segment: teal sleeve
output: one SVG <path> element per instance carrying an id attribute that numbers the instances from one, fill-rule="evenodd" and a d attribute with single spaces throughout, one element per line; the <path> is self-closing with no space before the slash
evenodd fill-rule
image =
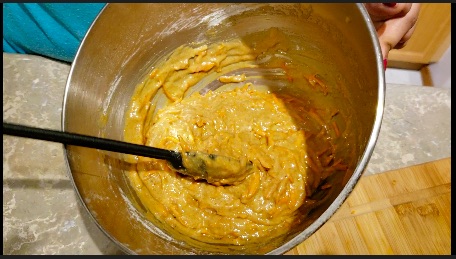
<path id="1" fill-rule="evenodd" d="M 3 51 L 11 53 L 36 54 L 68 62 L 72 62 L 83 38 L 94 20 L 105 5 L 105 3 L 3 3 Z"/>

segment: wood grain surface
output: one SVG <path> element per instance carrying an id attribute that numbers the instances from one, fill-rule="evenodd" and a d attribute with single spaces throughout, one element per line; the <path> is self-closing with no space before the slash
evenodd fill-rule
<path id="1" fill-rule="evenodd" d="M 286 255 L 318 254 L 371 255 L 451 255 L 451 249 L 451 157 L 432 162 L 378 174 L 362 177 L 353 191 L 345 202 L 327 223 L 301 244 L 286 253 Z"/>

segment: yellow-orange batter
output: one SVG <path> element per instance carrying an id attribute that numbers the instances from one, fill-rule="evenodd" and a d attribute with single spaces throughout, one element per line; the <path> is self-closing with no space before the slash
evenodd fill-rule
<path id="1" fill-rule="evenodd" d="M 252 38 L 249 44 L 239 39 L 199 46 L 180 46 L 165 60 L 157 64 L 146 79 L 138 85 L 131 101 L 125 124 L 125 141 L 179 151 L 199 151 L 211 154 L 222 155 L 253 163 L 252 171 L 228 185 L 213 184 L 177 173 L 165 161 L 140 157 L 130 157 L 130 161 L 136 165 L 127 175 L 138 197 L 150 213 L 151 220 L 163 223 L 162 227 L 170 234 L 176 233 L 202 242 L 238 245 L 249 243 L 260 243 L 280 237 L 301 220 L 298 209 L 305 201 L 309 183 L 315 176 L 334 164 L 343 170 L 341 161 L 334 161 L 328 133 L 322 125 L 318 125 L 324 116 L 306 106 L 306 102 L 291 95 L 277 93 L 245 81 L 247 77 L 243 73 L 227 76 L 224 72 L 244 68 L 281 68 L 286 70 L 287 65 L 292 65 L 286 54 L 293 51 L 292 44 L 284 34 L 275 28 Z M 201 94 L 197 91 L 189 95 L 190 91 L 199 81 L 210 77 L 223 83 L 239 83 L 237 85 Z M 311 87 L 325 89 L 324 81 L 305 78 L 305 73 L 287 74 L 285 81 L 291 84 L 298 84 L 306 79 Z M 322 150 L 312 150 L 307 143 L 310 135 L 320 140 Z M 168 100 L 160 109 L 156 108 L 155 94 L 162 92 Z M 328 114 L 335 114 L 335 111 L 324 111 Z"/>

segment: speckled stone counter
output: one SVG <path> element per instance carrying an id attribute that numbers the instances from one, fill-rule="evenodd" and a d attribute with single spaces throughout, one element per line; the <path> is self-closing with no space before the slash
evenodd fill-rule
<path id="1" fill-rule="evenodd" d="M 62 144 L 3 135 L 3 254 L 123 254 L 110 239 L 108 239 L 86 213 L 74 190 L 67 171 Z M 451 90 L 442 88 L 398 85 L 387 84 L 386 101 L 381 130 L 373 153 L 364 174 L 373 174 L 444 158 L 451 157 Z M 3 53 L 3 122 L 17 123 L 31 126 L 61 130 L 61 115 L 64 89 L 71 65 L 36 56 L 7 54 Z"/>

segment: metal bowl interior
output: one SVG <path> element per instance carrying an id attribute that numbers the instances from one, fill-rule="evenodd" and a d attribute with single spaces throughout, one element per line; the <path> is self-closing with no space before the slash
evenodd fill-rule
<path id="1" fill-rule="evenodd" d="M 245 247 L 241 249 L 230 247 L 215 247 L 205 250 L 174 240 L 150 223 L 143 220 L 140 215 L 141 205 L 130 188 L 122 172 L 126 166 L 118 154 L 92 149 L 66 145 L 66 156 L 71 179 L 82 203 L 101 230 L 128 254 L 282 254 L 305 240 L 326 222 L 344 202 L 360 178 L 371 155 L 377 139 L 383 113 L 385 85 L 381 53 L 375 31 L 362 4 L 313 4 L 309 3 L 283 4 L 182 4 L 170 4 L 108 4 L 96 19 L 83 41 L 72 65 L 65 92 L 62 120 L 62 129 L 66 131 L 121 140 L 123 136 L 124 119 L 128 103 L 136 85 L 146 76 L 153 64 L 180 45 L 204 41 L 209 42 L 236 37 L 241 38 L 248 33 L 267 29 L 271 27 L 280 27 L 298 36 L 304 49 L 311 50 L 316 56 L 316 68 L 323 73 L 333 75 L 333 83 L 345 91 L 333 91 L 321 105 L 330 104 L 344 110 L 352 116 L 352 129 L 350 135 L 338 143 L 340 155 L 344 156 L 348 145 L 354 153 L 349 159 L 349 168 L 345 174 L 336 174 L 326 179 L 334 187 L 314 194 L 319 203 L 300 226 L 288 235 L 285 242 L 277 243 L 272 242 L 260 247 Z"/>

